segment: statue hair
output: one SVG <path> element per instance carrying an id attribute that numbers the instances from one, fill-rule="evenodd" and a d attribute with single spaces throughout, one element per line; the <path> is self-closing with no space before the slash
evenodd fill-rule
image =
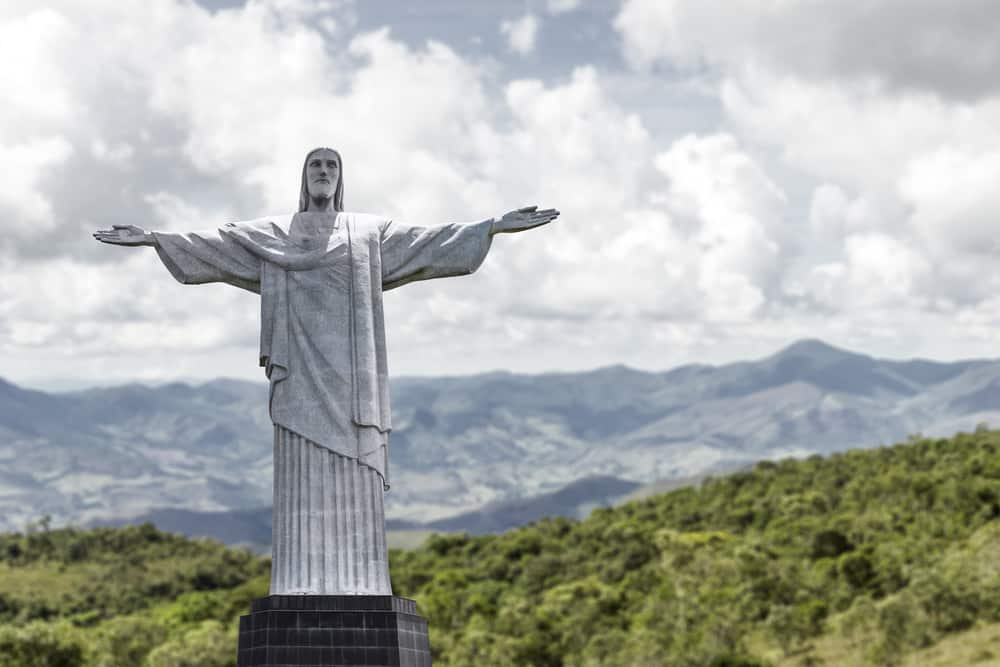
<path id="1" fill-rule="evenodd" d="M 307 169 L 309 160 L 315 153 L 325 150 L 334 153 L 337 157 L 340 167 L 338 171 L 338 179 L 334 194 L 334 211 L 343 211 L 343 160 L 339 152 L 335 149 L 324 147 L 318 147 L 313 149 L 306 155 L 303 166 L 302 173 L 300 194 L 298 211 L 303 212 L 307 210 L 309 202 L 309 196 L 307 180 Z"/>

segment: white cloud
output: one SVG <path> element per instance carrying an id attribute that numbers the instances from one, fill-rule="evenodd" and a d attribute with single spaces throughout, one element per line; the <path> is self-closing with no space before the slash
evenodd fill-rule
<path id="1" fill-rule="evenodd" d="M 581 4 L 581 0 L 547 0 L 546 6 L 549 13 L 554 14 L 559 14 L 569 12 L 579 8 Z"/>
<path id="2" fill-rule="evenodd" d="M 809 216 L 810 231 L 815 236 L 829 241 L 842 238 L 847 226 L 848 210 L 850 202 L 845 192 L 838 186 L 831 184 L 823 184 L 815 189 L 811 197 Z"/>
<path id="3" fill-rule="evenodd" d="M 527 204 L 559 206 L 564 217 L 546 229 L 499 239 L 483 270 L 471 278 L 411 286 L 387 296 L 394 369 L 460 369 L 463 363 L 502 365 L 609 363 L 665 340 L 692 340 L 703 317 L 715 322 L 747 321 L 767 297 L 781 238 L 773 218 L 783 210 L 782 195 L 731 137 L 690 137 L 660 152 L 637 115 L 617 106 L 595 68 L 582 67 L 556 86 L 525 78 L 495 88 L 488 71 L 438 42 L 409 49 L 383 30 L 354 37 L 339 49 L 328 49 L 310 24 L 272 4 L 254 3 L 241 10 L 212 14 L 163 0 L 147 51 L 109 48 L 105 56 L 120 73 L 73 92 L 72 106 L 93 108 L 96 130 L 76 126 L 69 143 L 81 146 L 100 168 L 102 189 L 127 191 L 145 226 L 173 230 L 207 227 L 230 219 L 289 209 L 296 198 L 301 155 L 314 144 L 332 144 L 344 151 L 347 207 L 428 223 L 484 217 Z M 254 297 L 222 286 L 176 286 L 150 253 L 97 246 L 80 229 L 71 245 L 59 251 L 102 262 L 127 261 L 112 267 L 51 258 L 23 269 L 24 280 L 73 271 L 96 293 L 111 293 L 126 279 L 134 298 L 96 300 L 46 287 L 41 293 L 59 325 L 49 328 L 12 285 L 2 287 L 6 317 L 20 328 L 0 335 L 2 345 L 77 352 L 81 358 L 98 353 L 88 340 L 99 339 L 134 357 L 177 353 L 187 326 L 200 332 L 189 342 L 193 359 L 215 346 L 244 351 L 247 377 L 254 373 Z M 134 20 L 107 4 L 104 20 L 127 35 Z M 127 115 L 100 106 L 109 89 L 132 107 Z M 643 342 L 617 342 L 630 322 L 644 324 Z M 62 21 L 71 27 L 97 18 L 92 7 L 85 18 L 67 11 Z M 93 206 L 92 219 L 114 223 L 108 209 Z M 436 357 L 441 339 L 454 341 L 444 360 Z M 64 230 L 79 230 L 79 220 L 59 219 Z M 157 304 L 182 302 L 184 313 Z M 547 353 L 524 351 L 528 343 Z"/>
<path id="4" fill-rule="evenodd" d="M 914 289 L 920 280 L 929 277 L 930 265 L 920 253 L 898 239 L 881 234 L 849 235 L 845 241 L 845 252 L 851 272 L 847 294 L 851 299 L 877 303 L 900 299 L 917 301 L 917 305 L 924 300 L 925 290 Z"/>
<path id="5" fill-rule="evenodd" d="M 616 19 L 626 57 L 638 69 L 656 65 L 679 68 L 700 83 L 714 86 L 732 132 L 765 153 L 771 152 L 809 185 L 796 195 L 804 201 L 802 236 L 795 241 L 796 252 L 783 258 L 782 289 L 791 301 L 839 314 L 857 332 L 894 331 L 902 338 L 918 336 L 901 322 L 925 321 L 924 327 L 944 331 L 939 318 L 998 316 L 984 305 L 1000 285 L 996 259 L 1000 254 L 989 224 L 1000 204 L 995 193 L 1000 147 L 1000 89 L 993 74 L 1000 63 L 1000 5 L 977 0 L 952 6 L 929 0 L 841 4 L 792 1 L 761 5 L 755 2 L 627 0 Z"/>
<path id="6" fill-rule="evenodd" d="M 755 291 L 770 288 L 782 268 L 779 262 L 783 207 L 785 203 L 784 193 L 768 178 L 750 156 L 740 149 L 732 135 L 721 134 L 703 137 L 689 135 L 676 141 L 670 150 L 656 156 L 656 165 L 669 181 L 668 205 L 682 228 L 688 228 L 692 244 L 701 250 L 704 259 L 700 264 L 701 282 L 706 296 L 727 290 L 716 290 L 718 280 L 724 279 L 730 285 L 746 292 L 748 298 L 759 304 L 763 298 Z"/>
<path id="7" fill-rule="evenodd" d="M 73 147 L 61 136 L 50 136 L 12 145 L 0 145 L 0 164 L 4 165 L 4 176 L 0 181 L 0 229 L 7 238 L 32 235 L 51 230 L 55 223 L 48 194 L 71 185 L 66 181 L 72 181 L 74 168 L 66 162 L 73 153 Z M 46 170 L 59 166 L 62 177 L 55 179 L 45 179 Z M 7 244 L 0 241 L 0 248 Z"/>
<path id="8" fill-rule="evenodd" d="M 41 8 L 19 13 L 0 24 L 0 77 L 4 92 L 4 104 L 0 106 L 0 128 L 17 122 L 19 129 L 34 130 L 72 121 L 73 108 L 71 94 L 78 86 L 74 85 L 74 77 L 63 66 L 72 56 L 81 36 L 79 28 L 58 12 L 48 8 Z"/>
<path id="9" fill-rule="evenodd" d="M 528 55 L 534 50 L 539 26 L 539 21 L 534 15 L 529 13 L 517 19 L 505 20 L 501 23 L 500 32 L 507 37 L 509 50 L 521 55 Z"/>
<path id="10" fill-rule="evenodd" d="M 961 98 L 974 98 L 1000 91 L 995 73 L 1000 66 L 1000 5 L 990 0 L 967 0 L 961 3 L 947 3 L 936 0 L 881 0 L 875 3 L 810 2 L 795 0 L 762 4 L 755 0 L 626 0 L 614 24 L 623 35 L 626 57 L 639 66 L 661 60 L 688 67 L 710 64 L 733 67 L 751 60 L 769 69 L 782 70 L 799 77 L 814 80 L 835 79 L 874 80 L 891 89 L 932 92 Z"/>
<path id="11" fill-rule="evenodd" d="M 986 97 L 974 102 L 956 102 L 923 93 L 889 92 L 877 87 L 805 80 L 774 71 L 746 68 L 724 74 L 720 96 L 731 122 L 745 134 L 779 151 L 787 163 L 816 179 L 838 188 L 852 202 L 842 212 L 840 233 L 864 232 L 885 233 L 931 262 L 936 281 L 924 284 L 929 306 L 941 302 L 972 304 L 989 296 L 1000 280 L 995 260 L 1000 254 L 991 229 L 999 201 L 991 184 L 996 182 L 1000 149 L 1000 97 Z M 859 281 L 858 289 L 882 290 L 877 280 L 867 287 Z"/>
<path id="12" fill-rule="evenodd" d="M 852 85 L 800 79 L 781 72 L 753 67 L 725 71 L 720 86 L 720 98 L 731 120 L 743 133 L 775 146 L 789 163 L 821 178 L 838 182 L 859 190 L 867 188 L 892 189 L 896 179 L 914 157 L 947 147 L 968 152 L 991 150 L 1000 144 L 1000 128 L 995 121 L 1000 117 L 1000 98 L 987 98 L 975 103 L 953 103 L 931 95 L 911 93 L 889 94 L 877 87 L 864 84 Z"/>
<path id="13" fill-rule="evenodd" d="M 740 23 L 752 20 L 743 4 L 700 33 L 698 6 L 665 5 L 669 29 L 700 37 L 661 47 L 639 19 L 625 43 L 647 51 L 639 59 L 704 64 L 694 75 L 712 84 L 726 117 L 720 128 L 660 137 L 610 89 L 615 73 L 584 65 L 553 79 L 506 80 L 495 60 L 477 60 L 435 40 L 408 47 L 387 30 L 351 35 L 349 16 L 329 27 L 308 1 L 274 0 L 212 13 L 185 1 L 153 0 L 139 9 L 109 0 L 0 9 L 0 52 L 14 44 L 31 61 L 32 75 L 0 58 L 0 85 L 17 93 L 0 111 L 0 207 L 5 231 L 0 266 L 16 279 L 0 282 L 0 349 L 15 376 L 100 373 L 153 377 L 230 374 L 256 378 L 256 297 L 225 286 L 177 286 L 150 251 L 109 248 L 92 242 L 90 230 L 118 222 L 179 231 L 290 209 L 296 203 L 302 155 L 313 145 L 331 144 L 345 154 L 346 206 L 425 224 L 482 218 L 528 204 L 559 207 L 564 215 L 548 228 L 498 238 L 483 268 L 471 278 L 415 284 L 386 295 L 392 372 L 426 373 L 583 368 L 618 362 L 653 368 L 691 360 L 722 361 L 810 334 L 856 344 L 949 329 L 950 322 L 968 322 L 976 345 L 987 345 L 988 321 L 1000 322 L 995 264 L 987 249 L 1000 151 L 999 101 L 983 92 L 960 103 L 886 75 L 882 85 L 848 68 L 814 76 L 794 62 L 785 67 Z M 780 178 L 791 169 L 807 182 L 799 193 Z"/>
<path id="14" fill-rule="evenodd" d="M 102 138 L 98 137 L 93 140 L 90 147 L 90 151 L 92 156 L 99 161 L 111 164 L 121 168 L 126 168 L 130 166 L 130 161 L 135 152 L 133 146 L 126 142 L 122 142 L 116 145 L 108 145 Z"/>
<path id="15" fill-rule="evenodd" d="M 911 222 L 930 247 L 943 249 L 945 258 L 954 254 L 987 254 L 994 260 L 1000 257 L 1000 150 L 975 153 L 946 148 L 915 157 L 899 177 L 899 192 L 901 200 L 912 210 Z"/>
<path id="16" fill-rule="evenodd" d="M 46 358 L 81 359 L 63 368 L 79 367 L 98 350 L 87 342 L 95 338 L 137 367 L 154 354 L 173 354 L 187 326 L 200 332 L 190 342 L 192 358 L 215 345 L 246 355 L 246 376 L 254 377 L 253 296 L 221 286 L 177 286 L 149 252 L 95 245 L 88 231 L 118 221 L 162 229 L 204 228 L 226 220 L 288 210 L 296 201 L 301 155 L 314 144 L 333 144 L 344 152 L 347 206 L 427 223 L 487 217 L 530 202 L 561 207 L 565 217 L 550 228 L 496 241 L 496 250 L 480 273 L 468 279 L 412 286 L 389 295 L 390 336 L 416 331 L 394 354 L 394 368 L 431 368 L 428 353 L 443 337 L 465 342 L 448 352 L 453 361 L 478 348 L 469 330 L 492 332 L 502 340 L 517 332 L 566 339 L 567 318 L 592 318 L 595 312 L 636 313 L 627 292 L 643 290 L 643 311 L 661 311 L 657 255 L 648 261 L 648 273 L 632 276 L 637 263 L 630 250 L 644 245 L 680 256 L 672 245 L 647 240 L 668 219 L 634 212 L 642 203 L 639 184 L 655 178 L 652 141 L 636 115 L 621 110 L 605 93 L 595 69 L 582 68 L 560 86 L 525 79 L 487 92 L 488 73 L 439 42 L 411 50 L 383 31 L 358 36 L 338 49 L 329 49 L 308 23 L 263 2 L 212 15 L 194 6 L 161 0 L 143 23 L 112 3 L 62 10 L 56 23 L 83 34 L 91 21 L 122 37 L 99 53 L 92 85 L 67 89 L 69 107 L 91 110 L 91 123 L 55 125 L 70 132 L 66 145 L 80 147 L 91 181 L 59 208 L 51 215 L 62 243 L 21 244 L 13 261 L 23 282 L 0 285 L 6 328 L 0 334 L 0 344 L 30 365 L 44 349 Z M 72 77 L 73 60 L 55 50 L 53 70 Z M 79 275 L 78 290 L 58 290 L 59 277 Z M 504 359 L 494 340 L 483 352 L 490 359 Z M 112 295 L 116 298 L 82 299 L 78 291 Z M 41 281 L 36 300 L 27 296 L 32 281 Z M 617 248 L 611 262 L 602 255 L 607 245 Z M 15 137 L 23 126 L 14 123 L 6 130 Z M 183 303 L 183 314 L 162 305 Z M 14 198 L 23 206 L 32 202 L 21 193 Z M 605 278 L 595 279 L 594 267 L 601 265 Z M 680 302 L 690 298 L 672 293 L 667 299 Z M 29 340 L 38 352 L 23 354 Z M 96 185 L 103 197 L 88 197 Z M 627 283 L 617 287 L 609 275 Z"/>
<path id="17" fill-rule="evenodd" d="M 846 312 L 861 323 L 874 317 L 883 321 L 883 326 L 900 313 L 917 313 L 929 307 L 932 301 L 933 267 L 920 251 L 897 239 L 880 233 L 850 234 L 843 240 L 842 260 L 812 266 L 806 275 L 789 283 L 789 289 L 807 294 L 821 306 L 833 312 Z"/>

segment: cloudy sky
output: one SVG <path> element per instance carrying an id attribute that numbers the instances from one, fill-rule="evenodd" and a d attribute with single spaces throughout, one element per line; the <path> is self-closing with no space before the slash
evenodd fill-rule
<path id="1" fill-rule="evenodd" d="M 474 276 L 415 284 L 386 294 L 391 371 L 395 375 L 588 369 L 618 363 L 651 370 L 764 356 L 804 336 L 885 358 L 1000 357 L 1000 19 L 996 0 L 624 0 L 426 1 L 186 0 L 3 1 L 0 16 L 0 376 L 26 386 L 56 388 L 125 381 L 237 377 L 257 380 L 258 297 L 224 285 L 180 286 L 149 249 L 101 246 L 89 234 L 96 228 L 129 223 L 156 230 L 198 229 L 295 209 L 301 158 L 314 145 L 333 145 L 345 155 L 345 207 L 421 224 L 481 220 L 525 204 L 559 207 L 563 216 L 549 227 L 497 238 L 485 264 Z"/>

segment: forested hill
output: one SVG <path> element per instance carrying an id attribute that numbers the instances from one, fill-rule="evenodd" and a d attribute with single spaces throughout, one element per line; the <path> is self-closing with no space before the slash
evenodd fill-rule
<path id="1" fill-rule="evenodd" d="M 902 664 L 927 666 L 995 664 L 1000 653 L 1000 432 L 983 430 L 946 439 L 916 439 L 894 447 L 756 465 L 755 469 L 617 508 L 597 510 L 586 521 L 547 520 L 493 537 L 435 536 L 420 550 L 392 553 L 393 586 L 398 594 L 414 597 L 430 623 L 436 666 L 561 666 L 602 667 Z M 219 666 L 234 664 L 235 617 L 267 587 L 267 560 L 211 543 L 189 541 L 147 528 L 49 531 L 38 525 L 31 533 L 0 536 L 0 665 Z"/>

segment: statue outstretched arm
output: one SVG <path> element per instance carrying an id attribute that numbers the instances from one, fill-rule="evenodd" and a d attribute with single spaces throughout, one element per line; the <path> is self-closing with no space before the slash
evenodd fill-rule
<path id="1" fill-rule="evenodd" d="M 111 230 L 98 230 L 92 235 L 95 239 L 101 242 L 115 245 L 130 246 L 156 246 L 155 236 L 151 233 L 135 225 L 113 225 Z"/>
<path id="2" fill-rule="evenodd" d="M 435 226 L 416 226 L 389 220 L 382 229 L 380 243 L 381 250 L 382 288 L 388 290 L 414 281 L 470 274 L 478 268 L 488 253 L 492 240 L 492 226 L 495 221 L 491 218 L 471 223 L 453 223 Z"/>
<path id="3" fill-rule="evenodd" d="M 217 229 L 199 232 L 178 233 L 150 232 L 133 225 L 115 225 L 109 230 L 99 230 L 93 234 L 95 239 L 104 243 L 126 246 L 150 246 L 155 248 L 161 260 L 174 278 L 184 284 L 201 284 L 215 282 L 224 282 L 256 293 L 260 293 L 260 260 Z"/>
<path id="4" fill-rule="evenodd" d="M 521 231 L 543 225 L 555 219 L 559 213 L 554 209 L 539 210 L 534 206 L 514 210 L 498 218 L 493 218 L 471 223 L 455 223 L 436 226 L 417 226 L 391 221 L 386 223 L 381 232 L 381 257 L 383 290 L 387 290 L 418 280 L 471 274 L 480 266 L 489 251 L 494 234 Z"/>
<path id="5" fill-rule="evenodd" d="M 491 234 L 520 232 L 546 224 L 556 219 L 560 213 L 555 208 L 537 210 L 537 206 L 528 206 L 511 211 L 505 214 L 500 218 L 494 218 Z"/>

